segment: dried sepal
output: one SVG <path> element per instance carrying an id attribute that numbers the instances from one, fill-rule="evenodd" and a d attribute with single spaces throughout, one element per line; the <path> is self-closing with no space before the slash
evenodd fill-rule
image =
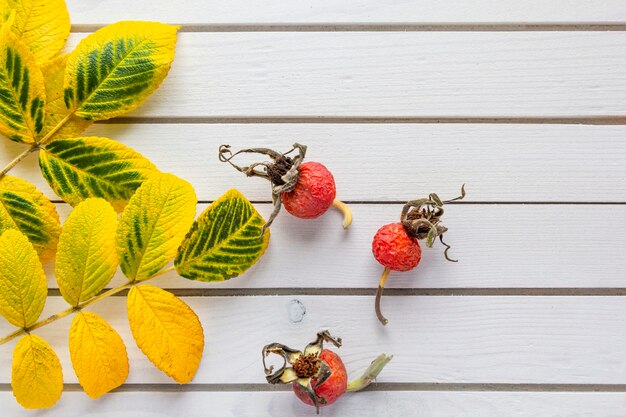
<path id="1" fill-rule="evenodd" d="M 221 145 L 219 149 L 219 161 L 228 163 L 240 172 L 244 173 L 247 177 L 261 177 L 271 182 L 273 210 L 268 220 L 263 227 L 262 234 L 272 223 L 279 213 L 282 206 L 282 192 L 292 192 L 296 186 L 299 174 L 299 167 L 305 157 L 307 148 L 305 145 L 294 143 L 292 149 L 285 153 L 280 153 L 274 150 L 267 148 L 253 148 L 243 149 L 233 153 L 231 149 L 230 145 Z M 232 162 L 233 158 L 242 153 L 253 153 L 265 155 L 271 158 L 272 162 L 257 162 L 247 166 L 239 166 Z M 297 150 L 298 154 L 290 158 L 288 155 Z"/>
<path id="2" fill-rule="evenodd" d="M 428 198 L 424 198 L 408 201 L 404 206 L 400 217 L 402 223 L 408 234 L 419 240 L 425 239 L 427 247 L 432 247 L 438 237 L 445 248 L 444 255 L 447 260 L 453 262 L 458 262 L 449 257 L 448 253 L 450 246 L 444 242 L 442 236 L 449 229 L 441 224 L 441 219 L 444 213 L 443 206 L 451 202 L 463 199 L 466 195 L 464 185 L 461 188 L 461 195 L 455 198 L 443 201 L 437 194 L 433 193 L 429 194 Z"/>
<path id="3" fill-rule="evenodd" d="M 262 351 L 262 358 L 267 382 L 272 384 L 285 383 L 295 383 L 296 388 L 309 397 L 319 412 L 319 406 L 324 400 L 318 398 L 314 391 L 330 377 L 332 373 L 328 364 L 319 357 L 323 349 L 324 342 L 330 343 L 337 347 L 342 345 L 341 339 L 333 337 L 328 330 L 324 330 L 317 333 L 316 339 L 305 347 L 304 351 L 299 351 L 278 343 L 273 343 L 265 346 Z M 268 366 L 265 358 L 271 354 L 275 354 L 283 358 L 283 365 L 274 373 L 274 366 Z M 315 386 L 311 385 L 315 379 Z M 287 367 L 288 363 L 292 367 Z"/>

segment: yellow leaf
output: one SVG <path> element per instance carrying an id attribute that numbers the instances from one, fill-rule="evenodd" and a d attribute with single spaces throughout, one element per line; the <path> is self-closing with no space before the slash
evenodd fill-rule
<path id="1" fill-rule="evenodd" d="M 83 39 L 71 54 L 67 63 L 65 79 L 65 104 L 79 116 L 88 120 L 104 120 L 123 114 L 136 108 L 158 87 L 167 74 L 174 58 L 177 27 L 155 22 L 132 22 L 128 21 L 113 24 L 99 30 Z"/>
<path id="2" fill-rule="evenodd" d="M 123 384 L 127 378 L 129 372 L 129 368 L 127 352 L 123 341 L 119 334 L 101 317 L 91 312 L 79 312 L 74 319 L 70 328 L 69 347 L 72 364 L 80 383 L 84 390 L 91 398 L 95 399 Z"/>
<path id="3" fill-rule="evenodd" d="M 265 221 L 248 200 L 238 191 L 232 188 L 204 211 L 198 218 L 185 238 L 179 249 L 175 262 L 177 272 L 185 278 L 202 281 L 221 281 L 233 278 L 244 272 L 253 265 L 263 254 L 268 246 L 270 237 L 269 227 L 261 237 L 262 227 Z"/>
<path id="4" fill-rule="evenodd" d="M 197 200 L 193 187 L 187 182 L 171 174 L 155 174 L 146 180 L 131 198 L 121 217 L 117 235 L 117 245 L 122 271 L 131 280 L 143 280 L 154 275 L 176 256 L 177 249 L 194 220 Z"/>
<path id="5" fill-rule="evenodd" d="M 26 45 L 16 39 L 7 24 L 0 29 L 0 133 L 17 142 L 34 143 L 38 135 L 42 131 L 44 119 L 45 91 L 43 75 L 32 54 Z"/>
<path id="6" fill-rule="evenodd" d="M 64 0 L 8 0 L 8 6 L 16 11 L 15 20 L 12 26 L 13 33 L 24 43 L 29 47 L 33 54 L 40 63 L 53 57 L 63 48 L 70 33 L 70 20 L 68 11 Z"/>
<path id="7" fill-rule="evenodd" d="M 17 229 L 26 235 L 39 255 L 42 262 L 51 258 L 56 251 L 58 239 L 61 229 L 59 218 L 55 205 L 32 184 L 20 178 L 9 176 L 5 176 L 0 179 L 0 234 L 8 229 Z"/>
<path id="8" fill-rule="evenodd" d="M 13 353 L 12 376 L 11 383 L 14 395 L 19 404 L 28 409 L 35 409 L 51 407 L 59 400 L 63 389 L 63 380 L 61 364 L 56 354 L 46 341 L 37 335 L 31 334 L 22 337 L 16 346 Z"/>
<path id="9" fill-rule="evenodd" d="M 21 328 L 31 326 L 39 318 L 44 306 L 47 294 L 47 283 L 43 268 L 32 245 L 24 234 L 14 229 L 9 229 L 0 236 L 0 313 L 12 324 Z"/>
<path id="10" fill-rule="evenodd" d="M 116 210 L 121 211 L 135 191 L 147 177 L 157 170 L 153 163 L 134 150 L 120 143 L 110 139 L 99 137 L 80 137 L 68 139 L 58 139 L 46 145 L 39 153 L 39 163 L 43 176 L 54 191 L 65 201 L 74 206 L 89 197 L 100 197 L 110 202 Z"/>
<path id="11" fill-rule="evenodd" d="M 64 79 L 66 63 L 69 55 L 66 54 L 55 58 L 44 63 L 41 68 L 45 82 L 45 88 L 47 101 L 45 107 L 45 117 L 43 130 L 39 134 L 40 140 L 45 137 L 54 129 L 56 129 L 58 124 L 63 123 L 51 136 L 46 139 L 46 143 L 59 138 L 71 138 L 79 136 L 86 128 L 90 126 L 93 122 L 81 118 L 73 114 L 69 115 L 70 113 L 64 102 Z M 65 121 L 63 120 L 67 117 L 70 117 Z"/>
<path id="12" fill-rule="evenodd" d="M 117 224 L 117 215 L 112 206 L 103 199 L 95 198 L 89 198 L 78 205 L 72 212 L 64 224 L 60 237 L 57 255 L 55 263 L 55 273 L 61 294 L 68 303 L 75 306 L 99 293 L 110 281 L 114 275 L 119 264 L 115 243 Z"/>
<path id="13" fill-rule="evenodd" d="M 128 315 L 131 330 L 138 346 L 155 366 L 179 383 L 189 383 L 193 378 L 200 363 L 204 347 L 204 340 L 203 329 L 197 316 L 189 306 L 169 292 L 150 285 L 134 286 L 130 291 L 127 299 Z"/>

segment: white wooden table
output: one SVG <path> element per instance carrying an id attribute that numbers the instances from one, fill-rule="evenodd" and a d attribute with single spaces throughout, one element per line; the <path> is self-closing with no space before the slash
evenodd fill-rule
<path id="1" fill-rule="evenodd" d="M 325 416 L 481 416 L 565 416 L 622 417 L 626 415 L 626 8 L 625 0 L 350 0 L 201 0 L 68 0 L 74 29 L 69 47 L 105 23 L 134 19 L 182 23 L 175 63 L 165 84 L 140 110 L 116 122 L 96 125 L 87 133 L 114 138 L 142 152 L 160 167 L 192 182 L 201 201 L 200 209 L 231 187 L 239 188 L 268 216 L 269 184 L 243 176 L 217 160 L 217 146 L 226 142 L 236 148 L 258 146 L 286 149 L 296 140 L 309 146 L 308 159 L 321 161 L 334 172 L 340 198 L 352 203 L 356 222 L 348 232 L 341 230 L 339 214 L 330 213 L 315 221 L 298 221 L 285 213 L 273 224 L 271 245 L 262 261 L 244 276 L 227 283 L 212 285 L 190 282 L 170 274 L 156 283 L 184 297 L 201 318 L 207 341 L 203 362 L 192 384 L 179 387 L 153 367 L 137 348 L 128 329 L 123 296 L 92 306 L 120 331 L 128 347 L 132 371 L 125 386 L 95 402 L 83 394 L 71 369 L 67 347 L 68 319 L 39 330 L 58 352 L 65 370 L 66 393 L 54 409 L 35 413 L 21 411 L 10 393 L 10 346 L 0 356 L 0 408 L 2 416 L 311 416 L 315 410 L 303 406 L 291 393 L 265 385 L 260 359 L 260 347 L 273 340 L 302 347 L 318 329 L 327 328 L 345 340 L 341 353 L 350 371 L 357 375 L 381 351 L 396 355 L 369 392 L 347 396 L 321 413 Z M 449 206 L 444 221 L 451 231 L 446 235 L 459 264 L 445 262 L 441 247 L 425 251 L 422 263 L 414 272 L 392 274 L 383 304 L 391 325 L 380 327 L 373 312 L 373 295 L 381 269 L 370 253 L 371 238 L 379 226 L 397 219 L 404 201 L 436 191 L 444 198 L 456 196 L 463 181 L 467 184 L 468 200 Z M 14 170 L 54 197 L 30 158 Z M 62 298 L 50 297 L 44 314 L 61 310 Z M 2 159 L 16 154 L 17 145 L 1 141 Z M 295 299 L 303 305 L 305 315 L 289 312 Z M 69 206 L 59 203 L 58 210 L 66 217 Z"/>

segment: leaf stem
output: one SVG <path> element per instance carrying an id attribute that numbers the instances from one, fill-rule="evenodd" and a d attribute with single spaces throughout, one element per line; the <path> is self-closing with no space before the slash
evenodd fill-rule
<path id="1" fill-rule="evenodd" d="M 19 155 L 12 161 L 0 171 L 0 179 L 3 177 L 13 168 L 30 154 L 39 149 L 40 147 L 48 142 L 56 132 L 64 126 L 73 114 L 73 111 L 67 115 L 52 129 L 39 141 L 33 144 L 27 149 Z"/>
<path id="2" fill-rule="evenodd" d="M 85 301 L 73 307 L 67 309 L 59 313 L 55 314 L 28 327 L 19 329 L 0 339 L 0 346 L 20 336 L 47 325 L 52 323 L 73 313 L 77 312 L 86 307 L 101 300 L 109 297 L 131 287 L 141 282 L 145 282 L 175 270 L 174 266 L 166 268 L 158 272 L 154 275 L 148 278 L 136 282 L 130 281 L 117 287 L 108 290 Z"/>
<path id="3" fill-rule="evenodd" d="M 0 171 L 0 179 L 5 176 L 8 172 L 29 155 L 35 151 L 39 148 L 39 144 L 32 144 L 29 148 L 24 151 L 14 159 L 6 166 Z"/>

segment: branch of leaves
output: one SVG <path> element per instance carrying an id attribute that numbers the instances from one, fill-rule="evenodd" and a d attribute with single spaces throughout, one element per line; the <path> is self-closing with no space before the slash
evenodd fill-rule
<path id="1" fill-rule="evenodd" d="M 112 206 L 101 198 L 88 198 L 76 206 L 63 225 L 56 254 L 55 275 L 62 296 L 71 308 L 38 322 L 47 294 L 47 280 L 36 250 L 27 237 L 17 229 L 11 227 L 0 236 L 0 313 L 19 330 L 0 340 L 0 344 L 21 336 L 14 350 L 11 385 L 17 401 L 25 408 L 43 408 L 53 406 L 60 397 L 63 387 L 61 363 L 51 346 L 31 331 L 76 312 L 70 329 L 69 344 L 71 362 L 80 383 L 89 397 L 96 398 L 123 384 L 129 373 L 128 357 L 122 337 L 100 316 L 84 309 L 91 304 L 128 288 L 127 309 L 131 332 L 139 348 L 155 366 L 180 383 L 190 383 L 198 369 L 204 346 L 203 329 L 197 316 L 189 306 L 171 293 L 144 282 L 175 269 L 182 277 L 204 281 L 221 281 L 235 277 L 250 268 L 263 254 L 269 242 L 269 229 L 261 236 L 264 220 L 245 197 L 236 190 L 230 190 L 194 219 L 196 211 L 196 195 L 190 184 L 170 174 L 154 173 L 137 190 L 119 218 Z M 116 272 L 119 265 L 128 282 L 124 285 L 102 292 Z M 166 267 L 174 259 L 174 267 Z"/>
<path id="2" fill-rule="evenodd" d="M 107 26 L 84 38 L 70 54 L 58 56 L 70 33 L 69 15 L 64 0 L 0 0 L 0 130 L 0 134 L 29 147 L 0 172 L 0 179 L 26 156 L 40 150 L 39 160 L 42 173 L 51 187 L 63 200 L 74 205 L 89 197 L 101 197 L 112 203 L 117 210 L 121 210 L 132 194 L 146 177 L 148 172 L 155 170 L 153 164 L 132 150 L 110 139 L 78 136 L 95 121 L 110 119 L 136 109 L 157 89 L 166 76 L 174 59 L 177 27 L 155 22 L 120 22 Z"/>

